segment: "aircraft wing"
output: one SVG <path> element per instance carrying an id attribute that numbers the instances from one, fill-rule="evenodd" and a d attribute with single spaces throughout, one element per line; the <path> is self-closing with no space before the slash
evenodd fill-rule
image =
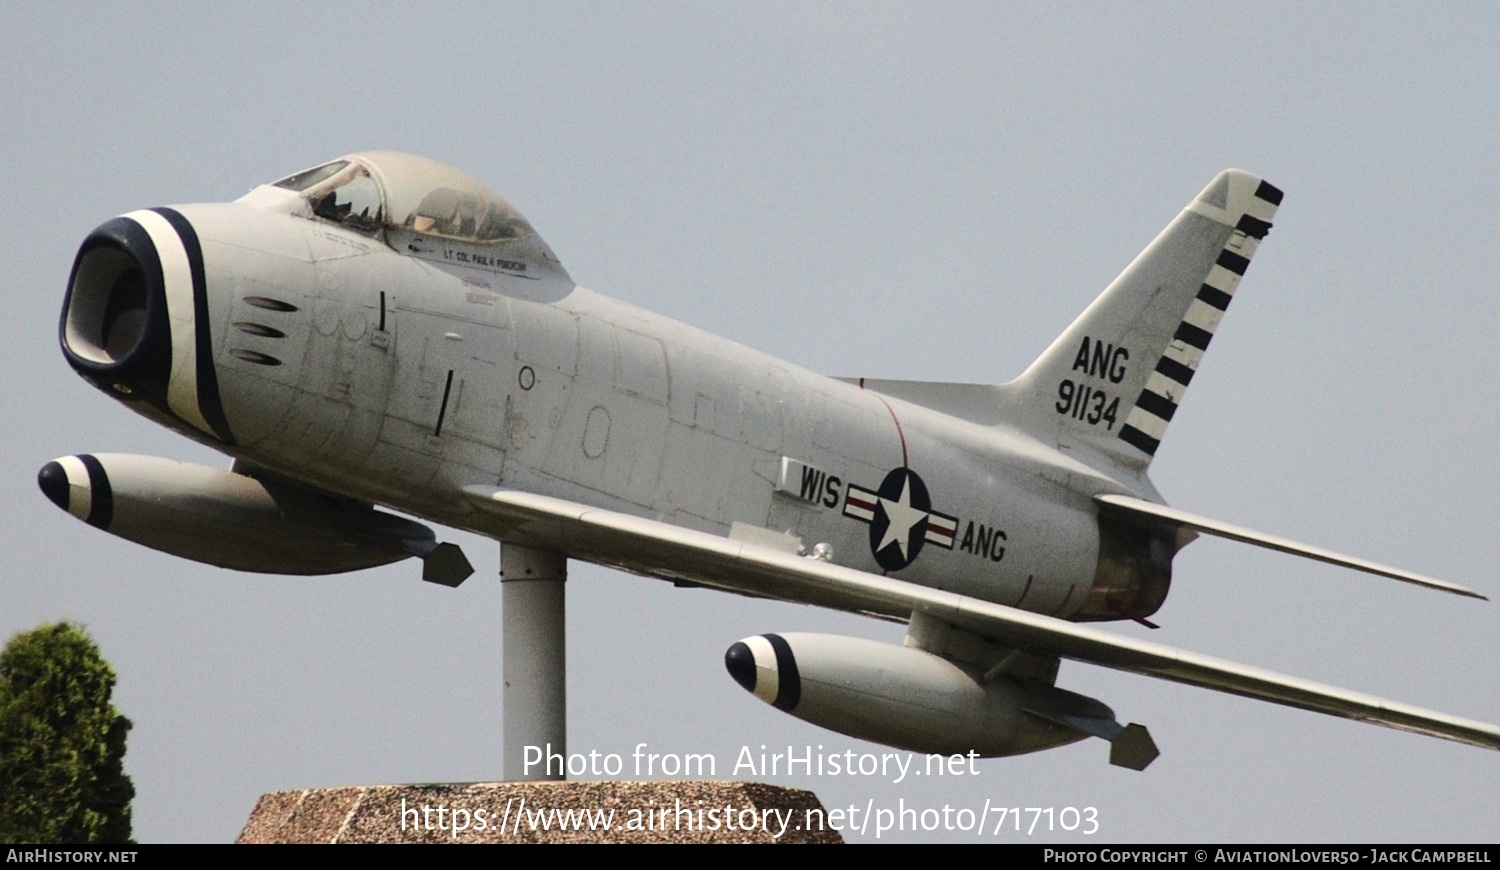
<path id="1" fill-rule="evenodd" d="M 1500 727 L 1354 692 L 1155 643 L 1115 635 L 1099 629 L 787 553 L 770 548 L 556 498 L 484 486 L 468 486 L 463 492 L 476 507 L 498 520 L 505 537 L 550 547 L 576 558 L 652 576 L 683 580 L 730 591 L 906 620 L 917 610 L 1007 645 L 1303 709 L 1428 735 L 1500 751 Z"/>

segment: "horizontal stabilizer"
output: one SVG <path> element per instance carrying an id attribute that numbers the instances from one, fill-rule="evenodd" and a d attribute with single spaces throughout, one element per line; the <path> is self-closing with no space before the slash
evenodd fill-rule
<path id="1" fill-rule="evenodd" d="M 1465 587 L 1399 569 L 1229 524 L 1133 497 L 1118 495 L 1098 495 L 1094 501 L 1107 508 L 1174 527 L 1186 527 L 1202 533 L 1345 567 L 1360 571 L 1459 595 L 1488 600 L 1486 596 Z"/>
<path id="2" fill-rule="evenodd" d="M 502 539 L 523 541 L 581 559 L 653 576 L 686 581 L 735 592 L 908 620 L 917 611 L 1009 646 L 1351 719 L 1500 751 L 1500 727 L 1329 686 L 997 604 L 674 525 L 547 496 L 486 486 L 465 486 L 463 492 L 470 502 L 492 518 L 491 532 Z"/>

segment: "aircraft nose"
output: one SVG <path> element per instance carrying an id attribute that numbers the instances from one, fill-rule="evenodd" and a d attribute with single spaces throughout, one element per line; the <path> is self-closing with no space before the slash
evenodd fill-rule
<path id="1" fill-rule="evenodd" d="M 159 291 L 163 280 L 161 259 L 150 235 L 138 221 L 120 216 L 96 228 L 81 244 L 67 288 L 60 337 L 65 354 L 74 368 L 87 377 L 114 375 L 127 377 L 141 365 L 152 314 L 160 306 Z"/>
<path id="2" fill-rule="evenodd" d="M 130 212 L 97 227 L 80 246 L 67 287 L 60 327 L 60 344 L 70 365 L 91 383 L 158 420 L 182 422 L 221 441 L 233 443 L 220 412 L 211 348 L 204 257 L 196 230 L 182 212 L 166 207 Z"/>

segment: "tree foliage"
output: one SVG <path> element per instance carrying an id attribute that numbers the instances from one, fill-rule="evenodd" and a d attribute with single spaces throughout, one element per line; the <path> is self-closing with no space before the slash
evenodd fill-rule
<path id="1" fill-rule="evenodd" d="M 126 735 L 132 724 L 110 704 L 116 675 L 85 631 L 74 623 L 60 622 L 15 635 L 0 653 L 0 842 L 77 844 L 129 842 L 130 805 L 135 789 L 123 769 Z"/>

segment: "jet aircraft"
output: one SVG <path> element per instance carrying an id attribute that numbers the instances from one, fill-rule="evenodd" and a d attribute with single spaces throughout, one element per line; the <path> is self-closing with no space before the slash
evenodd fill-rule
<path id="1" fill-rule="evenodd" d="M 519 746 L 565 743 L 562 587 L 570 558 L 690 585 L 850 611 L 907 625 L 902 645 L 823 634 L 769 633 L 733 642 L 725 656 L 729 674 L 761 701 L 834 731 L 917 752 L 1009 756 L 1101 736 L 1114 763 L 1142 770 L 1158 753 L 1144 726 L 1120 723 L 1107 705 L 1055 685 L 1065 658 L 1500 750 L 1500 728 L 1104 631 L 1087 623 L 1127 619 L 1148 625 L 1169 592 L 1174 554 L 1205 533 L 1456 594 L 1483 597 L 1463 587 L 1167 507 L 1147 474 L 1206 350 L 1283 198 L 1280 189 L 1242 170 L 1222 171 L 1022 375 L 1001 385 L 826 377 L 577 286 L 543 238 L 509 203 L 472 177 L 426 159 L 386 151 L 350 154 L 258 187 L 234 202 L 140 209 L 104 222 L 84 240 L 71 270 L 59 330 L 64 357 L 83 378 L 136 412 L 230 456 L 228 469 L 109 452 L 61 457 L 38 473 L 46 497 L 92 526 L 169 553 L 230 569 L 289 574 L 335 574 L 418 556 L 426 580 L 455 587 L 473 572 L 464 554 L 425 525 L 382 507 L 501 541 L 504 613 L 506 775 L 522 779 Z"/>

